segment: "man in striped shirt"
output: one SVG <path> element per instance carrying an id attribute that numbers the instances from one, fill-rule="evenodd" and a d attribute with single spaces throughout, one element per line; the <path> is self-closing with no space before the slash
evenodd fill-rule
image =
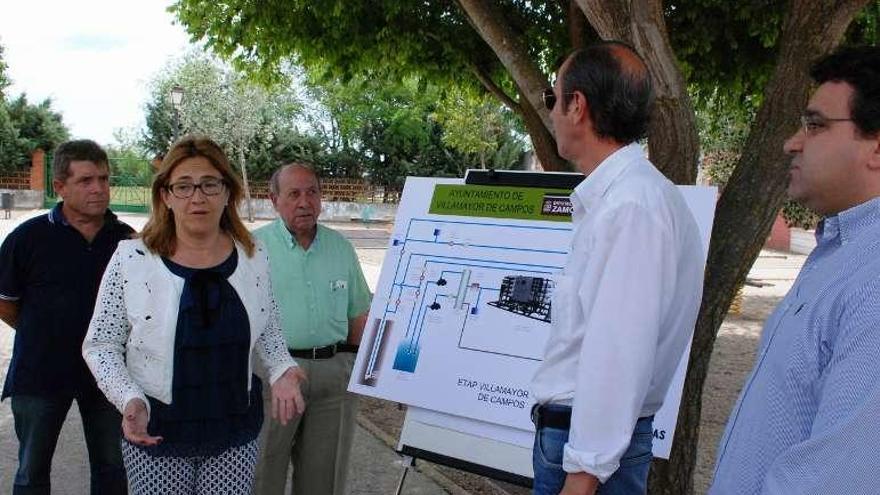
<path id="1" fill-rule="evenodd" d="M 719 448 L 716 470 L 710 495 L 789 494 L 876 494 L 880 488 L 880 458 L 875 454 L 880 441 L 880 366 L 877 362 L 880 351 L 880 47 L 843 49 L 816 62 L 810 73 L 818 86 L 801 118 L 802 125 L 783 147 L 792 158 L 788 195 L 825 217 L 816 230 L 817 246 L 807 260 L 794 285 L 766 323 L 755 365 L 733 410 Z"/>

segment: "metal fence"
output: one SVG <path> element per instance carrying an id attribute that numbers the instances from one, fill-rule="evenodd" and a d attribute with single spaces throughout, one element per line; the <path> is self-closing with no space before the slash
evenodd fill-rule
<path id="1" fill-rule="evenodd" d="M 368 203 L 395 203 L 399 202 L 401 190 L 372 184 L 365 180 L 361 179 L 337 178 L 330 178 L 321 180 L 323 201 L 338 201 Z M 249 181 L 249 187 L 252 198 L 268 199 L 269 195 L 268 181 Z"/>
<path id="2" fill-rule="evenodd" d="M 8 172 L 0 176 L 0 189 L 19 190 L 26 190 L 31 188 L 30 183 L 30 172 L 17 171 L 19 172 Z"/>

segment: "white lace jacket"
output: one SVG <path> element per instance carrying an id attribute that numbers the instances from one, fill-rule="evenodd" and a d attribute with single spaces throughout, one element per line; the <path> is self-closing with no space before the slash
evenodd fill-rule
<path id="1" fill-rule="evenodd" d="M 120 242 L 103 276 L 94 313 L 82 349 L 84 358 L 104 394 L 121 412 L 130 400 L 139 398 L 148 404 L 145 394 L 167 404 L 171 403 L 175 337 L 180 297 L 185 280 L 171 273 L 159 257 L 148 250 L 140 239 Z M 238 265 L 228 280 L 239 296 L 248 314 L 251 330 L 249 377 L 254 367 L 254 355 L 265 371 L 270 383 L 274 383 L 290 366 L 297 366 L 288 352 L 280 330 L 278 311 L 271 288 L 267 254 L 259 242 L 251 259 L 238 245 Z"/>

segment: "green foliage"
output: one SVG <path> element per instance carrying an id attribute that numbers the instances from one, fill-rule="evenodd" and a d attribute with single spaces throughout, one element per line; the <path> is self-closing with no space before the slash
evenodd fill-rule
<path id="1" fill-rule="evenodd" d="M 111 186 L 138 186 L 145 187 L 151 185 L 154 172 L 151 161 L 148 159 L 126 153 L 119 155 L 117 150 L 113 150 L 107 149 L 110 163 L 111 177 Z"/>
<path id="2" fill-rule="evenodd" d="M 490 157 L 516 162 L 522 154 L 522 143 L 514 138 L 515 127 L 500 109 L 483 98 L 468 99 L 451 96 L 464 94 L 459 88 L 452 88 L 445 93 L 437 84 L 413 77 L 397 81 L 374 77 L 354 77 L 346 81 L 312 75 L 308 81 L 311 93 L 327 111 L 312 118 L 315 124 L 323 123 L 323 135 L 330 150 L 323 166 L 326 175 L 368 176 L 373 183 L 400 188 L 406 175 L 460 177 L 467 168 L 480 167 L 479 150 Z M 480 149 L 467 149 L 469 134 L 486 122 L 479 119 L 490 115 L 496 120 L 490 144 Z M 326 164 L 334 160 L 336 165 L 330 169 Z M 350 163 L 352 167 L 343 169 L 340 164 Z M 505 147 L 506 142 L 515 142 Z"/>
<path id="3" fill-rule="evenodd" d="M 206 39 L 208 48 L 263 80 L 277 80 L 288 62 L 293 61 L 316 73 L 322 72 L 346 80 L 355 75 L 373 74 L 399 77 L 416 74 L 440 81 L 459 81 L 472 61 L 499 69 L 500 65 L 451 0 L 416 2 L 393 0 L 302 0 L 283 2 L 264 2 L 257 0 L 181 0 L 170 8 L 195 39 Z M 512 2 L 520 9 L 542 10 L 530 7 L 532 2 Z M 530 22 L 521 27 L 543 32 Z M 534 18 L 524 14 L 521 19 Z"/>
<path id="4" fill-rule="evenodd" d="M 68 138 L 69 134 L 62 120 L 62 116 L 51 109 L 51 100 L 47 99 L 38 104 L 28 103 L 25 93 L 7 102 L 4 91 L 11 83 L 6 73 L 8 67 L 3 58 L 3 48 L 0 44 L 0 172 L 17 170 L 30 165 L 30 153 L 38 148 L 49 151 Z"/>
<path id="5" fill-rule="evenodd" d="M 142 132 L 139 144 L 154 156 L 161 156 L 166 152 L 174 136 L 174 112 L 170 102 L 164 95 L 164 88 L 160 88 L 153 91 L 151 99 L 144 105 L 145 119 L 145 127 Z"/>
<path id="6" fill-rule="evenodd" d="M 249 170 L 255 180 L 267 180 L 278 166 L 295 161 L 304 161 L 312 163 L 321 171 L 322 175 L 335 175 L 325 169 L 325 162 L 327 155 L 323 142 L 319 137 L 302 134 L 294 129 L 280 129 L 269 138 L 262 136 L 256 136 L 248 151 L 249 161 Z"/>
<path id="7" fill-rule="evenodd" d="M 25 155 L 27 151 L 22 145 L 18 132 L 10 117 L 5 104 L 0 100 L 0 173 L 15 170 L 21 165 L 21 157 Z"/>
<path id="8" fill-rule="evenodd" d="M 51 109 L 51 100 L 47 99 L 38 104 L 32 104 L 28 103 L 26 95 L 22 94 L 8 103 L 7 108 L 11 119 L 19 132 L 19 138 L 23 140 L 23 144 L 31 151 L 38 148 L 48 151 L 52 150 L 59 144 L 68 139 L 69 133 L 63 123 L 62 116 Z"/>
<path id="9" fill-rule="evenodd" d="M 519 134 L 518 136 L 506 138 L 498 149 L 493 154 L 490 162 L 492 167 L 501 170 L 518 170 L 523 169 L 526 164 L 525 160 L 526 154 L 525 147 L 525 134 Z"/>
<path id="10" fill-rule="evenodd" d="M 409 171 L 418 170 L 428 175 L 443 175 L 445 167 L 436 167 L 427 163 L 439 141 L 439 133 L 430 117 L 439 96 L 437 88 L 431 85 L 423 86 L 414 77 L 400 81 L 387 81 L 377 78 L 353 78 L 345 82 L 338 79 L 320 79 L 313 76 L 309 82 L 333 123 L 330 128 L 329 142 L 334 145 L 331 149 L 342 156 L 359 155 L 361 166 L 359 172 L 366 173 L 376 183 L 397 186 L 402 185 L 402 179 Z"/>
<path id="11" fill-rule="evenodd" d="M 253 0 L 178 0 L 170 9 L 195 39 L 205 40 L 207 47 L 259 79 L 271 81 L 284 76 L 287 63 L 299 63 L 317 79 L 345 81 L 360 79 L 404 80 L 410 76 L 454 94 L 456 88 L 487 92 L 476 73 L 486 76 L 516 102 L 519 98 L 507 72 L 453 0 L 415 2 L 396 0 L 327 0 L 272 2 Z M 715 94 L 714 99 L 725 99 L 723 107 L 733 109 L 746 98 L 756 105 L 775 59 L 775 50 L 785 0 L 759 0 L 744 3 L 725 0 L 680 0 L 667 3 L 664 9 L 670 36 L 686 77 L 699 92 Z M 534 62 L 549 76 L 555 70 L 557 61 L 569 51 L 568 3 L 551 0 L 497 0 L 497 13 L 522 42 Z M 465 154 L 487 153 L 491 140 L 481 133 L 467 133 L 457 121 L 444 136 L 445 144 Z M 437 117 L 451 123 L 456 117 L 441 109 Z"/>
<path id="12" fill-rule="evenodd" d="M 173 139 L 174 113 L 170 101 L 170 88 L 177 83 L 186 89 L 179 117 L 184 132 L 203 132 L 224 145 L 232 160 L 236 162 L 239 141 L 246 156 L 250 177 L 255 180 L 267 179 L 278 165 L 297 160 L 313 162 L 325 177 L 368 177 L 383 185 L 400 186 L 405 175 L 458 176 L 467 168 L 478 166 L 478 158 L 453 150 L 443 142 L 444 127 L 432 117 L 443 94 L 437 86 L 412 77 L 397 81 L 374 78 L 352 78 L 346 81 L 312 74 L 285 87 L 275 86 L 268 90 L 245 79 L 213 60 L 196 54 L 191 54 L 158 76 L 153 83 L 153 94 L 146 106 L 147 122 L 140 145 L 151 154 L 162 154 Z M 492 153 L 510 162 L 519 160 L 522 148 L 521 142 L 509 137 L 506 142 L 500 138 Z M 303 85 L 299 90 L 316 103 L 311 114 L 303 112 L 294 85 Z M 318 131 L 314 135 L 304 134 L 295 125 L 305 121 Z M 511 123 L 499 117 L 499 130 L 512 129 Z"/>
<path id="13" fill-rule="evenodd" d="M 701 144 L 702 156 L 702 170 L 711 183 L 723 189 L 739 160 L 741 149 L 746 139 L 758 105 L 753 98 L 738 102 L 732 101 L 727 94 L 718 89 L 711 91 L 700 91 L 699 86 L 693 85 L 689 89 L 695 106 L 696 122 Z"/>
<path id="14" fill-rule="evenodd" d="M 0 102 L 5 100 L 5 95 L 4 91 L 11 83 L 6 73 L 8 67 L 3 58 L 3 54 L 4 50 L 1 44 L 0 46 Z"/>
<path id="15" fill-rule="evenodd" d="M 208 48 L 255 76 L 272 81 L 283 75 L 284 64 L 294 61 L 314 73 L 341 78 L 382 76 L 400 78 L 414 74 L 445 87 L 454 84 L 482 88 L 473 71 L 477 67 L 512 95 L 516 93 L 502 65 L 452 0 L 417 2 L 394 0 L 303 0 L 283 2 L 262 2 L 258 0 L 178 0 L 170 9 L 195 39 L 205 40 Z M 688 82 L 706 89 L 719 89 L 734 102 L 746 96 L 758 97 L 775 61 L 775 49 L 787 0 L 757 0 L 746 2 L 723 0 L 678 0 L 665 3 L 664 10 L 671 41 Z M 554 71 L 556 63 L 570 48 L 568 33 L 568 3 L 551 0 L 498 0 L 498 13 L 520 39 L 534 61 L 548 75 Z"/>
<path id="16" fill-rule="evenodd" d="M 314 82 L 329 81 L 345 82 L 361 79 L 399 82 L 411 77 L 445 91 L 460 87 L 487 92 L 477 73 L 491 81 L 515 102 L 519 100 L 517 89 L 496 55 L 480 37 L 454 0 L 419 2 L 392 0 L 329 0 L 274 2 L 254 0 L 179 0 L 170 8 L 194 39 L 204 40 L 207 47 L 254 77 L 264 81 L 286 80 L 288 64 L 303 66 Z M 551 72 L 557 59 L 568 50 L 568 33 L 565 21 L 567 7 L 561 1 L 503 0 L 498 10 L 544 70 Z M 504 153 L 493 153 L 488 165 L 507 167 L 522 146 L 506 141 L 495 146 Z M 351 123 L 340 117 L 338 124 L 344 129 L 331 129 L 327 136 L 331 149 L 346 149 L 347 143 L 334 143 L 333 138 L 350 135 L 344 128 Z M 415 132 L 425 137 L 428 126 L 422 125 L 421 130 L 389 128 L 393 132 Z M 412 123 L 402 111 L 394 125 Z M 410 163 L 397 168 L 404 170 L 420 168 Z M 447 147 L 456 139 L 447 137 Z M 454 129 L 455 125 L 447 125 L 446 131 Z"/>
<path id="17" fill-rule="evenodd" d="M 395 0 L 299 0 L 284 2 L 261 2 L 257 0 L 178 0 L 170 9 L 195 39 L 203 39 L 209 48 L 254 76 L 269 81 L 283 77 L 287 63 L 300 63 L 318 79 L 345 81 L 361 79 L 403 80 L 410 76 L 440 88 L 442 96 L 456 87 L 484 90 L 474 74 L 477 69 L 512 96 L 516 94 L 510 79 L 494 53 L 490 51 L 453 0 L 414 2 Z M 762 97 L 762 90 L 775 63 L 777 44 L 788 0 L 758 0 L 734 3 L 728 0 L 675 0 L 664 3 L 664 13 L 670 38 L 697 109 L 706 162 L 719 163 L 707 174 L 721 173 L 712 180 L 718 181 L 732 170 L 739 148 Z M 526 46 L 532 59 L 549 75 L 569 48 L 567 2 L 544 0 L 497 0 L 499 14 Z M 851 43 L 876 43 L 880 0 L 872 0 L 852 24 L 846 40 Z M 478 133 L 454 132 L 464 128 L 456 122 L 444 136 L 444 144 L 470 156 L 490 146 Z M 343 118 L 338 122 L 343 136 L 348 122 Z"/>
<path id="18" fill-rule="evenodd" d="M 174 138 L 175 111 L 170 100 L 171 87 L 178 85 L 184 88 L 184 96 L 178 116 L 180 126 L 179 133 L 200 133 L 208 136 L 223 146 L 232 162 L 238 163 L 243 153 L 249 169 L 258 172 L 254 179 L 262 179 L 281 163 L 277 150 L 285 148 L 285 143 L 279 142 L 278 137 L 288 137 L 294 134 L 293 122 L 301 106 L 292 90 L 278 87 L 269 89 L 249 81 L 216 60 L 197 53 L 190 53 L 158 75 L 152 83 L 151 97 L 145 106 L 147 123 L 139 143 L 146 151 L 155 156 L 164 154 Z"/>
<path id="19" fill-rule="evenodd" d="M 394 0 L 299 0 L 280 2 L 252 0 L 179 0 L 170 8 L 194 39 L 205 40 L 208 48 L 255 76 L 274 81 L 283 76 L 285 64 L 294 61 L 314 72 L 323 72 L 343 79 L 378 74 L 400 78 L 414 74 L 442 85 L 453 82 L 479 87 L 470 69 L 481 66 L 498 83 L 513 89 L 503 68 L 452 0 L 421 2 Z M 746 96 L 759 97 L 775 61 L 776 47 L 788 0 L 754 0 L 742 3 L 725 0 L 672 0 L 664 3 L 664 12 L 670 39 L 688 82 L 706 89 L 720 89 L 735 102 Z M 548 75 L 553 71 L 555 61 L 569 50 L 567 2 L 551 0 L 497 0 L 498 11 L 510 28 L 519 35 L 531 56 Z M 876 43 L 879 0 L 872 0 L 852 24 L 847 38 L 850 43 Z"/>
<path id="20" fill-rule="evenodd" d="M 846 36 L 846 43 L 851 44 L 856 44 L 877 45 L 880 40 L 880 0 L 872 0 L 866 5 L 849 26 Z"/>
<path id="21" fill-rule="evenodd" d="M 816 228 L 821 217 L 810 209 L 798 203 L 791 200 L 787 200 L 783 207 L 782 212 L 783 217 L 789 226 L 802 228 L 808 230 Z"/>
<path id="22" fill-rule="evenodd" d="M 51 100 L 47 99 L 38 104 L 30 104 L 27 100 L 26 95 L 22 94 L 10 102 L 0 101 L 0 156 L 0 169 L 8 171 L 20 169 L 29 165 L 31 152 L 38 148 L 48 151 L 52 150 L 59 144 L 68 139 L 69 133 L 63 123 L 61 115 L 51 110 Z"/>
<path id="23" fill-rule="evenodd" d="M 521 160 L 524 145 L 512 129 L 516 120 L 512 114 L 487 94 L 467 88 L 452 88 L 440 101 L 438 107 L 432 116 L 444 127 L 442 142 L 451 148 L 478 161 L 481 168 L 511 169 L 516 167 Z"/>
<path id="24" fill-rule="evenodd" d="M 152 155 L 142 147 L 136 132 L 117 129 L 114 133 L 114 143 L 105 147 L 110 162 L 111 186 L 147 186 L 151 184 L 154 171 L 152 165 Z"/>
<path id="25" fill-rule="evenodd" d="M 681 0 L 666 3 L 664 10 L 669 34 L 683 73 L 692 89 L 714 93 L 714 98 L 724 100 L 724 106 L 734 112 L 741 111 L 735 107 L 743 104 L 742 110 L 752 111 L 760 105 L 763 89 L 776 62 L 778 40 L 788 0 L 754 0 L 746 2 L 732 2 L 728 0 Z M 850 25 L 845 43 L 854 44 L 877 44 L 880 24 L 880 0 L 871 0 Z M 730 116 L 721 114 L 719 120 L 730 120 Z"/>
<path id="26" fill-rule="evenodd" d="M 727 106 L 734 105 L 746 98 L 759 98 L 775 63 L 777 42 L 786 9 L 787 0 L 754 0 L 746 2 L 732 2 L 728 0 L 680 0 L 666 3 L 664 10 L 669 36 L 684 75 L 689 84 L 705 92 L 715 92 L 714 99 L 725 99 Z M 760 101 L 750 103 L 756 106 Z"/>

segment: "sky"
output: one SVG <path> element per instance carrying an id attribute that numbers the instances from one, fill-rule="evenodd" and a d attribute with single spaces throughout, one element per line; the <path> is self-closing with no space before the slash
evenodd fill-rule
<path id="1" fill-rule="evenodd" d="M 6 92 L 7 98 L 25 92 L 29 102 L 37 103 L 48 97 L 53 100 L 52 109 L 63 114 L 63 119 L 74 138 L 91 138 L 104 145 L 114 143 L 113 132 L 117 129 L 139 129 L 143 123 L 143 108 L 149 95 L 149 82 L 165 65 L 189 49 L 188 37 L 181 26 L 174 24 L 174 17 L 164 10 L 171 2 L 167 0 L 72 0 L 68 1 L 24 0 L 1 0 L 0 5 L 0 44 L 4 49 L 3 58 L 8 66 L 7 75 L 14 83 Z"/>

